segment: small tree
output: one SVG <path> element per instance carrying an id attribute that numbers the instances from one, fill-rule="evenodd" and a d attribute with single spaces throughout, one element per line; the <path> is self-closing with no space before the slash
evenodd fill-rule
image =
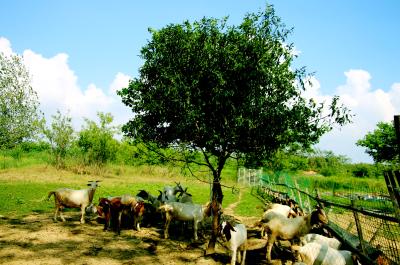
<path id="1" fill-rule="evenodd" d="M 88 119 L 85 119 L 86 124 L 80 132 L 79 134 L 78 145 L 82 151 L 85 156 L 86 163 L 91 164 L 102 165 L 109 161 L 114 159 L 117 148 L 118 143 L 113 137 L 119 129 L 115 126 L 110 125 L 113 121 L 113 116 L 109 113 L 104 113 L 100 112 L 97 114 L 100 120 L 100 124 L 95 124 L 97 123 Z"/>
<path id="2" fill-rule="evenodd" d="M 372 132 L 368 132 L 363 139 L 358 140 L 356 144 L 366 148 L 366 153 L 370 155 L 373 159 L 375 163 L 381 162 L 390 163 L 398 163 L 400 162 L 398 146 L 396 139 L 396 135 L 393 123 L 389 122 L 387 123 L 383 122 L 379 122 L 376 129 Z"/>
<path id="3" fill-rule="evenodd" d="M 16 55 L 6 56 L 2 53 L 0 53 L 0 148 L 10 148 L 22 142 L 23 140 L 31 138 L 38 132 L 41 116 L 37 94 L 31 87 L 29 74 L 20 57 Z"/>
<path id="4" fill-rule="evenodd" d="M 61 168 L 65 166 L 64 160 L 68 150 L 71 146 L 75 137 L 74 136 L 74 131 L 72 125 L 72 118 L 66 115 L 66 116 L 62 115 L 60 111 L 58 110 L 56 115 L 51 116 L 53 118 L 50 129 L 43 124 L 42 131 L 46 138 L 49 142 L 51 147 L 51 151 L 54 156 L 55 160 L 55 165 Z"/>
<path id="5" fill-rule="evenodd" d="M 153 38 L 142 48 L 141 53 L 144 63 L 140 70 L 140 76 L 130 82 L 129 87 L 122 89 L 119 93 L 124 103 L 131 108 L 135 115 L 123 128 L 126 136 L 162 147 L 182 148 L 188 155 L 183 156 L 185 163 L 196 163 L 208 167 L 213 176 L 212 197 L 213 215 L 213 231 L 207 253 L 213 252 L 217 236 L 221 204 L 223 199 L 221 184 L 221 173 L 228 158 L 234 155 L 245 155 L 255 161 L 262 161 L 276 151 L 294 143 L 304 146 L 308 146 L 318 141 L 320 136 L 331 129 L 332 123 L 345 124 L 349 119 L 348 110 L 338 105 L 338 98 L 333 98 L 328 115 L 323 115 L 324 105 L 318 105 L 301 97 L 301 92 L 304 87 L 305 69 L 292 69 L 293 45 L 286 45 L 286 39 L 290 31 L 285 28 L 271 6 L 267 6 L 266 11 L 247 15 L 239 26 L 227 26 L 226 19 L 221 20 L 204 18 L 200 21 L 166 26 L 160 30 L 150 30 Z M 194 149 L 203 154 L 203 161 L 199 162 L 190 155 Z"/>

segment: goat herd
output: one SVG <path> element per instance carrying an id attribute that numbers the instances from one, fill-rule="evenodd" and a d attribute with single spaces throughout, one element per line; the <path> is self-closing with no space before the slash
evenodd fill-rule
<path id="1" fill-rule="evenodd" d="M 203 205 L 193 203 L 192 196 L 179 182 L 175 187 L 166 186 L 157 197 L 142 189 L 136 196 L 126 195 L 104 198 L 100 198 L 98 204 L 94 206 L 92 202 L 95 191 L 98 186 L 98 181 L 90 181 L 87 189 L 77 190 L 62 188 L 48 193 L 48 200 L 53 194 L 55 199 L 55 206 L 54 221 L 57 221 L 58 214 L 62 221 L 66 221 L 62 213 L 63 208 L 81 208 L 81 223 L 85 223 L 85 214 L 95 213 L 104 220 L 104 230 L 112 229 L 120 235 L 121 225 L 125 221 L 130 223 L 133 228 L 139 231 L 142 222 L 152 226 L 157 221 L 165 220 L 164 233 L 164 239 L 169 237 L 169 226 L 172 220 L 193 222 L 194 240 L 198 240 L 197 229 L 205 218 L 211 216 L 211 208 L 210 203 Z M 339 250 L 341 242 L 334 238 L 311 232 L 316 228 L 320 228 L 329 222 L 322 208 L 318 207 L 309 214 L 304 214 L 293 200 L 284 200 L 266 205 L 265 210 L 261 218 L 252 228 L 259 231 L 258 236 L 260 240 L 266 241 L 266 262 L 271 263 L 271 254 L 280 240 L 290 241 L 289 252 L 294 253 L 293 264 L 319 264 L 332 265 L 355 264 L 355 256 L 348 250 Z M 237 261 L 245 265 L 246 253 L 249 244 L 248 233 L 245 225 L 238 222 L 224 220 L 219 227 L 219 234 L 225 245 L 231 252 L 231 264 L 235 265 Z"/>

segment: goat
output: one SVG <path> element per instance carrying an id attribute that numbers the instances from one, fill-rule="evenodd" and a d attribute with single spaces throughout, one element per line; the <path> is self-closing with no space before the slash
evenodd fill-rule
<path id="1" fill-rule="evenodd" d="M 133 219 L 133 228 L 140 231 L 140 223 L 145 210 L 144 203 L 143 201 L 139 201 L 135 198 L 129 195 L 124 195 L 120 197 L 100 198 L 99 201 L 99 206 L 96 207 L 99 216 L 104 216 L 105 220 L 104 231 L 109 229 L 112 221 L 114 226 L 114 230 L 119 234 L 121 229 L 122 215 L 125 214 Z"/>
<path id="2" fill-rule="evenodd" d="M 276 239 L 291 240 L 295 238 L 299 238 L 304 235 L 308 233 L 314 225 L 327 224 L 328 220 L 326 215 L 324 211 L 319 207 L 310 214 L 305 216 L 298 216 L 294 218 L 288 218 L 284 216 L 277 214 L 266 223 L 263 225 L 263 229 L 268 233 L 267 250 L 266 258 L 268 262 L 271 262 L 271 253 L 272 247 Z"/>
<path id="3" fill-rule="evenodd" d="M 161 204 L 162 191 L 159 191 L 160 195 L 157 197 L 151 194 L 145 190 L 139 190 L 139 193 L 135 196 L 137 197 L 139 196 L 146 200 L 145 205 L 145 213 L 143 214 L 144 222 L 146 225 L 154 224 L 157 222 L 162 220 L 162 217 L 159 208 Z"/>
<path id="4" fill-rule="evenodd" d="M 300 241 L 302 245 L 306 245 L 307 243 L 314 242 L 318 243 L 321 245 L 325 244 L 332 248 L 337 249 L 341 246 L 341 242 L 337 239 L 336 238 L 332 238 L 326 237 L 322 235 L 311 233 L 309 234 L 307 234 L 303 237 L 302 237 Z"/>
<path id="5" fill-rule="evenodd" d="M 166 212 L 166 220 L 164 232 L 164 236 L 166 239 L 169 238 L 169 231 L 168 233 L 170 223 L 172 220 L 187 221 L 193 221 L 194 233 L 194 239 L 198 240 L 197 232 L 199 223 L 202 222 L 205 217 L 209 217 L 211 214 L 211 204 L 207 203 L 206 205 L 192 204 L 183 203 L 177 202 L 168 202 L 158 208 L 161 210 Z"/>
<path id="6" fill-rule="evenodd" d="M 227 243 L 226 244 L 228 248 L 232 251 L 231 265 L 236 265 L 236 255 L 239 262 L 243 265 L 245 264 L 246 253 L 247 247 L 247 230 L 244 224 L 237 224 L 233 227 L 230 222 L 224 221 L 221 225 L 221 229 L 220 233 L 225 237 Z M 242 258 L 240 253 L 242 250 Z"/>
<path id="7" fill-rule="evenodd" d="M 144 203 L 141 199 L 141 198 L 130 196 L 132 195 L 125 194 L 120 197 L 120 201 L 123 207 L 123 210 L 125 210 L 125 212 L 132 213 L 134 230 L 135 229 L 140 232 L 140 222 L 144 213 L 145 209 L 144 208 Z M 118 221 L 119 225 L 121 224 L 121 220 L 123 211 L 119 212 Z"/>
<path id="8" fill-rule="evenodd" d="M 81 217 L 80 221 L 82 224 L 85 223 L 85 211 L 86 207 L 92 203 L 93 197 L 97 187 L 99 181 L 89 181 L 88 186 L 91 186 L 87 189 L 76 190 L 65 188 L 61 188 L 54 191 L 50 191 L 48 194 L 48 200 L 53 194 L 55 199 L 55 208 L 54 221 L 58 221 L 57 220 L 58 213 L 62 221 L 65 222 L 65 219 L 62 213 L 63 208 L 81 208 Z"/>
<path id="9" fill-rule="evenodd" d="M 179 194 L 177 198 L 178 200 L 178 202 L 185 203 L 193 203 L 192 195 L 191 194 L 187 192 L 187 188 L 185 188 L 185 190 Z"/>
<path id="10" fill-rule="evenodd" d="M 299 254 L 303 262 L 308 265 L 318 264 L 325 265 L 354 265 L 354 258 L 351 252 L 346 250 L 339 250 L 332 248 L 325 244 L 320 244 L 315 242 L 311 242 L 299 248 Z"/>
<path id="11" fill-rule="evenodd" d="M 163 191 L 162 194 L 162 202 L 176 202 L 177 200 L 176 195 L 178 192 L 182 192 L 186 191 L 184 189 L 179 182 L 175 182 L 176 184 L 176 186 L 175 187 L 165 186 Z"/>
<path id="12" fill-rule="evenodd" d="M 265 208 L 265 212 L 263 214 L 261 220 L 256 223 L 255 226 L 261 226 L 261 236 L 264 237 L 264 228 L 263 223 L 267 223 L 269 220 L 273 219 L 276 215 L 280 215 L 286 217 L 293 217 L 297 216 L 295 212 L 292 210 L 290 206 L 276 203 L 272 203 Z"/>

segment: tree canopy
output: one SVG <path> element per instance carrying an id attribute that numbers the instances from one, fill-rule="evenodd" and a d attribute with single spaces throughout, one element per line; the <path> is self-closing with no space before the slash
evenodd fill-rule
<path id="1" fill-rule="evenodd" d="M 197 150 L 204 155 L 204 165 L 208 167 L 213 175 L 212 197 L 214 218 L 212 238 L 208 250 L 213 251 L 216 238 L 220 206 L 223 197 L 220 183 L 222 170 L 228 158 L 233 155 L 243 155 L 254 161 L 260 161 L 280 149 L 293 144 L 307 147 L 317 142 L 321 135 L 330 130 L 333 123 L 344 124 L 349 121 L 350 116 L 346 108 L 338 104 L 339 99 L 335 97 L 326 109 L 324 102 L 319 105 L 302 97 L 302 93 L 307 75 L 304 68 L 294 69 L 292 65 L 294 57 L 293 44 L 288 44 L 287 39 L 290 32 L 276 15 L 272 6 L 267 6 L 265 10 L 254 14 L 247 14 L 239 26 L 227 25 L 227 18 L 223 19 L 204 18 L 193 23 L 171 24 L 159 30 L 150 29 L 151 38 L 141 51 L 141 56 L 144 61 L 139 77 L 132 79 L 128 87 L 118 92 L 123 102 L 133 110 L 134 116 L 122 129 L 127 136 L 147 143 L 151 142 L 161 147 L 174 146 L 186 147 L 186 150 Z M 189 157 L 185 162 L 196 162 Z"/>
<path id="2" fill-rule="evenodd" d="M 358 140 L 356 144 L 366 148 L 365 152 L 371 156 L 376 163 L 380 162 L 393 163 L 400 162 L 399 154 L 400 150 L 396 140 L 396 135 L 394 126 L 392 122 L 379 122 L 376 126 L 377 127 L 373 132 L 369 132 L 365 135 L 363 139 Z"/>
<path id="3" fill-rule="evenodd" d="M 227 19 L 220 20 L 204 18 L 193 23 L 187 21 L 182 24 L 171 24 L 159 30 L 149 30 L 153 38 L 141 49 L 141 56 L 144 60 L 139 77 L 132 80 L 127 88 L 122 89 L 119 93 L 124 103 L 130 107 L 135 114 L 133 119 L 122 128 L 128 136 L 148 142 L 154 142 L 162 146 L 173 144 L 184 144 L 191 148 L 203 151 L 207 161 L 209 157 L 216 157 L 216 165 L 209 165 L 217 176 L 226 159 L 232 154 L 246 154 L 254 159 L 265 158 L 281 148 L 294 143 L 304 146 L 309 146 L 317 142 L 321 135 L 330 130 L 332 123 L 345 124 L 349 119 L 348 110 L 338 105 L 338 97 L 334 98 L 329 107 L 330 111 L 325 117 L 323 112 L 324 106 L 307 100 L 301 96 L 306 76 L 304 68 L 292 69 L 293 53 L 293 45 L 286 42 L 287 37 L 291 31 L 286 29 L 274 12 L 273 8 L 268 6 L 265 11 L 257 14 L 248 14 L 239 26 L 227 26 Z"/>
<path id="4" fill-rule="evenodd" d="M 20 57 L 16 55 L 7 56 L 0 52 L 0 148 L 9 148 L 14 146 L 26 139 L 33 137 L 39 128 L 39 124 L 38 122 L 41 116 L 37 94 L 31 87 L 29 74 Z"/>

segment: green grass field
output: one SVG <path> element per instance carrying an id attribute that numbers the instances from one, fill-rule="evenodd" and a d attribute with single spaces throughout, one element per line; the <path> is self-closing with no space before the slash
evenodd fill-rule
<path id="1" fill-rule="evenodd" d="M 206 183 L 199 181 L 192 177 L 183 176 L 179 174 L 179 169 L 143 166 L 139 167 L 125 167 L 116 174 L 115 167 L 108 168 L 103 175 L 80 175 L 72 172 L 54 169 L 56 168 L 44 164 L 40 165 L 11 168 L 0 170 L 0 200 L 4 202 L 0 206 L 0 215 L 17 217 L 21 217 L 33 213 L 49 213 L 53 212 L 54 206 L 54 199 L 47 200 L 48 191 L 63 187 L 78 189 L 86 188 L 87 181 L 92 180 L 100 180 L 100 186 L 96 191 L 93 202 L 97 202 L 99 197 L 113 196 L 125 194 L 130 194 L 134 195 L 138 193 L 140 189 L 144 189 L 155 195 L 167 185 L 174 186 L 175 182 L 179 182 L 186 187 L 193 196 L 194 203 L 204 204 L 210 199 L 210 185 Z M 247 205 L 247 199 L 254 200 L 248 191 L 248 188 L 240 187 L 244 196 L 239 208 L 240 213 L 246 216 L 252 216 L 254 211 L 249 207 L 241 205 Z M 239 197 L 237 193 L 233 193 L 231 188 L 223 187 L 223 208 L 237 201 Z M 232 181 L 222 182 L 227 186 L 233 186 L 236 184 Z"/>

